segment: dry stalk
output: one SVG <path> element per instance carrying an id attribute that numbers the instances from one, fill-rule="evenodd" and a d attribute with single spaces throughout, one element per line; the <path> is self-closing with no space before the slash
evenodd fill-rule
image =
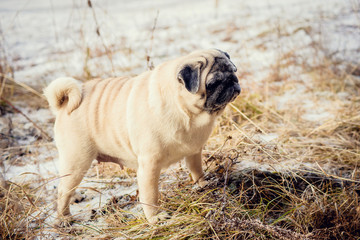
<path id="1" fill-rule="evenodd" d="M 0 77 L 4 78 L 5 79 L 9 80 L 14 83 L 20 86 L 30 92 L 43 99 L 45 99 L 44 95 L 43 95 L 36 90 L 26 84 L 16 81 L 14 78 L 9 76 L 2 73 L 0 73 Z"/>
<path id="2" fill-rule="evenodd" d="M 39 126 L 33 121 L 25 114 L 20 110 L 14 106 L 11 102 L 2 97 L 1 98 L 2 102 L 3 101 L 13 109 L 24 117 L 30 122 L 32 123 L 34 127 L 38 129 L 41 133 L 44 138 L 48 141 L 52 141 L 52 138 Z"/>
<path id="3" fill-rule="evenodd" d="M 91 8 L 95 24 L 96 24 L 96 33 L 101 40 L 101 41 L 106 52 L 106 55 L 111 65 L 112 69 L 113 76 L 115 74 L 115 70 L 114 65 L 112 59 L 112 53 L 110 49 L 109 49 L 105 43 L 104 39 L 101 34 L 100 32 L 100 28 L 96 15 L 95 10 L 92 4 L 91 0 L 88 0 L 87 3 L 88 3 L 88 7 Z"/>
<path id="4" fill-rule="evenodd" d="M 151 30 L 150 44 L 148 49 L 146 49 L 146 60 L 148 69 L 151 70 L 154 68 L 153 62 L 151 60 L 152 51 L 153 47 L 154 35 L 156 28 L 157 23 L 159 15 L 159 11 L 157 11 L 154 21 L 153 26 Z"/>

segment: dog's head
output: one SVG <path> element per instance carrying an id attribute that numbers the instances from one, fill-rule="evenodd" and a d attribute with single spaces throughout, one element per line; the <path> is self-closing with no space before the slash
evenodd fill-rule
<path id="1" fill-rule="evenodd" d="M 238 80 L 235 74 L 237 70 L 234 64 L 231 62 L 230 57 L 227 53 L 219 50 L 204 50 L 192 53 L 185 57 L 181 66 L 177 76 L 178 80 L 183 86 L 187 92 L 193 95 L 197 96 L 196 103 L 195 102 L 196 107 L 201 109 L 211 114 L 217 114 L 221 112 L 229 102 L 234 101 L 236 97 L 240 94 L 241 90 Z"/>

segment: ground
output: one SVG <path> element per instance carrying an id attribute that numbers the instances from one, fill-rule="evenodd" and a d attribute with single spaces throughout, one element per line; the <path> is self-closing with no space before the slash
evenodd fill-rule
<path id="1" fill-rule="evenodd" d="M 252 1 L 201 0 L 197 1 L 117 1 L 113 0 L 71 1 L 12 0 L 0 2 L 1 57 L 0 62 L 0 141 L 1 155 L 0 228 L 1 238 L 89 238 L 112 239 L 152 238 L 175 239 L 360 239 L 360 233 L 360 177 L 358 166 L 360 159 L 360 100 L 359 95 L 360 77 L 360 25 L 359 2 L 330 0 Z M 238 70 L 237 75 L 243 91 L 218 120 L 216 126 L 204 150 L 203 160 L 209 185 L 200 188 L 193 184 L 183 163 L 172 165 L 161 177 L 161 207 L 172 214 L 172 219 L 157 225 L 149 225 L 144 218 L 141 208 L 137 203 L 136 175 L 132 169 L 121 170 L 119 166 L 108 163 L 97 164 L 96 160 L 77 191 L 78 194 L 71 206 L 76 222 L 69 228 L 54 228 L 56 192 L 58 182 L 57 163 L 58 159 L 52 131 L 54 120 L 42 95 L 42 88 L 57 77 L 70 76 L 85 81 L 91 78 L 140 74 L 166 60 L 183 55 L 196 49 L 217 48 L 229 53 Z"/>

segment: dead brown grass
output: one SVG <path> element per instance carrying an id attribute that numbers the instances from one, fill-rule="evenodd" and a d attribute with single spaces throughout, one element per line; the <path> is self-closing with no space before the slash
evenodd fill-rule
<path id="1" fill-rule="evenodd" d="M 48 204 L 39 196 L 38 192 L 33 189 L 27 184 L 19 185 L 8 181 L 6 187 L 0 189 L 0 207 L 1 211 L 0 220 L 0 229 L 1 227 L 0 235 L 2 239 L 29 239 L 37 235 L 32 226 L 43 226 L 46 218 L 37 213 L 42 206 Z"/>
<path id="2" fill-rule="evenodd" d="M 214 164 L 206 178 L 211 182 L 204 189 L 193 188 L 187 175 L 179 170 L 176 182 L 162 184 L 162 191 L 161 208 L 166 210 L 172 214 L 172 219 L 158 225 L 151 226 L 143 219 L 126 211 L 127 207 L 135 205 L 137 196 L 124 196 L 113 200 L 104 206 L 102 210 L 93 215 L 94 220 L 105 216 L 108 227 L 102 228 L 102 236 L 115 237 L 126 236 L 130 238 L 149 239 L 157 238 L 164 239 L 303 239 L 353 239 L 359 238 L 360 183 L 356 181 L 342 180 L 336 177 L 328 176 L 321 172 L 303 170 L 288 172 L 273 172 L 250 169 L 239 171 L 233 168 L 240 157 L 232 152 L 213 155 L 211 160 Z"/>

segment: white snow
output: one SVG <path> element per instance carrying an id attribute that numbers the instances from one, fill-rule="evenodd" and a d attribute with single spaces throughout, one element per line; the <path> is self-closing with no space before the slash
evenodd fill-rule
<path id="1" fill-rule="evenodd" d="M 278 138 L 278 134 L 274 133 L 269 133 L 267 134 L 263 134 L 259 135 L 259 137 L 262 141 L 267 142 L 267 143 L 272 141 Z"/>

